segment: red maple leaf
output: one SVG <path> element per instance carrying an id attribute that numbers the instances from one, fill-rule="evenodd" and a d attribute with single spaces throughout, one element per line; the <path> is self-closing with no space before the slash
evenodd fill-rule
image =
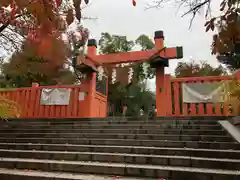
<path id="1" fill-rule="evenodd" d="M 132 1 L 133 6 L 136 6 L 136 2 L 137 1 L 133 0 Z"/>
<path id="2" fill-rule="evenodd" d="M 61 5 L 62 1 L 63 0 L 55 0 L 57 7 L 59 7 Z"/>
<path id="3" fill-rule="evenodd" d="M 16 11 L 15 13 L 16 10 L 16 6 L 15 1 L 13 1 L 10 7 L 12 8 L 11 13 L 11 20 L 13 20 L 15 16 Z"/>

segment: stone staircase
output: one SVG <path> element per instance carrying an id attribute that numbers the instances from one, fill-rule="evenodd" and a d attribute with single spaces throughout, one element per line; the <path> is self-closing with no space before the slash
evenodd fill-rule
<path id="1" fill-rule="evenodd" d="M 92 179 L 101 180 L 120 179 L 124 180 L 151 179 L 182 180 L 240 180 L 240 145 L 214 120 L 168 120 L 136 121 L 132 120 L 128 121 L 114 120 L 109 119 L 101 120 L 55 120 L 40 119 L 27 122 L 23 120 L 6 122 L 0 126 L 0 180 L 30 180 L 34 179 L 41 180 L 65 180 L 69 179 L 88 180 Z"/>

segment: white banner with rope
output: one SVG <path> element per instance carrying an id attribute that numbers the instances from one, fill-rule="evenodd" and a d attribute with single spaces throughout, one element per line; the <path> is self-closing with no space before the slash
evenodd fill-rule
<path id="1" fill-rule="evenodd" d="M 70 99 L 71 89 L 65 88 L 44 88 L 43 90 L 42 88 L 41 95 L 40 104 L 43 105 L 68 105 L 70 101 Z"/>

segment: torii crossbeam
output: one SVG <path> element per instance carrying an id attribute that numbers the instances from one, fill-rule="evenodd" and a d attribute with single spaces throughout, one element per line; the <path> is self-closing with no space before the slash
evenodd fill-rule
<path id="1" fill-rule="evenodd" d="M 109 65 L 123 63 L 136 63 L 140 62 L 149 61 L 152 67 L 156 69 L 156 100 L 157 116 L 165 116 L 167 112 L 166 113 L 165 104 L 165 88 L 166 86 L 164 82 L 164 67 L 168 66 L 168 59 L 179 59 L 183 57 L 183 52 L 182 47 L 176 47 L 166 48 L 164 45 L 164 36 L 163 31 L 156 31 L 154 38 L 155 44 L 155 48 L 151 50 L 141 51 L 130 52 L 126 52 L 111 54 L 97 55 L 97 42 L 93 39 L 89 40 L 88 45 L 88 57 L 85 61 L 86 64 L 95 64 L 96 66 L 100 65 L 104 66 L 105 65 Z"/>
<path id="2" fill-rule="evenodd" d="M 150 60 L 150 58 L 160 50 L 163 49 L 156 57 L 161 57 L 165 59 L 177 59 L 182 58 L 183 54 L 182 51 L 182 47 L 177 47 L 165 48 L 164 45 L 164 40 L 163 31 L 157 31 L 156 30 L 154 39 L 155 41 L 155 48 L 151 50 L 139 51 L 129 52 L 125 52 L 110 54 L 103 54 L 97 55 L 96 52 L 96 47 L 97 49 L 96 43 L 97 45 L 96 40 L 93 39 L 89 40 L 88 45 L 88 56 L 95 61 L 100 63 L 104 65 L 111 64 L 127 63 L 131 63 L 136 62 L 134 63 Z"/>

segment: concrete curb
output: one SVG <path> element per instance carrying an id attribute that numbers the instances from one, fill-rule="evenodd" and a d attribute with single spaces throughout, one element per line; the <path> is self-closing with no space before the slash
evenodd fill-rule
<path id="1" fill-rule="evenodd" d="M 239 129 L 238 129 L 228 121 L 218 121 L 218 123 L 232 136 L 239 144 L 240 142 L 240 133 Z"/>

